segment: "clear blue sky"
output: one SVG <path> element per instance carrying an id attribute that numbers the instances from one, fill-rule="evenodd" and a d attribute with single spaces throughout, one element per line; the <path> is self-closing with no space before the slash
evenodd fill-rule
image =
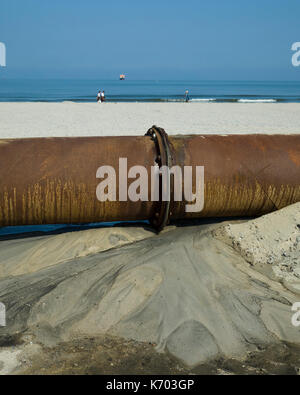
<path id="1" fill-rule="evenodd" d="M 300 0 L 122 0 L 0 0 L 0 40 L 7 45 L 7 67 L 0 70 L 3 78 L 113 78 L 123 71 L 133 79 L 201 79 L 300 80 L 300 67 L 294 68 L 291 64 L 291 44 L 300 40 Z"/>

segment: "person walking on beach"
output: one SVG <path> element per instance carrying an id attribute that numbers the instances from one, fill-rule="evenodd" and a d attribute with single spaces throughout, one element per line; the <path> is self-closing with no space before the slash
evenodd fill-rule
<path id="1" fill-rule="evenodd" d="M 101 102 L 105 102 L 106 98 L 105 97 L 105 91 L 102 91 L 101 94 Z"/>
<path id="2" fill-rule="evenodd" d="M 187 89 L 185 92 L 185 102 L 189 102 L 189 92 Z"/>
<path id="3" fill-rule="evenodd" d="M 99 102 L 100 104 L 101 100 L 101 92 L 99 89 L 97 96 L 97 102 Z"/>

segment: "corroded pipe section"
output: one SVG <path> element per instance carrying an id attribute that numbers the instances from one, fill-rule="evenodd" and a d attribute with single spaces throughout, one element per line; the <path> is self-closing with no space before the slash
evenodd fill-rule
<path id="1" fill-rule="evenodd" d="M 141 137 L 46 138 L 0 140 L 0 226 L 37 224 L 80 223 L 125 220 L 141 220 L 152 219 L 162 215 L 176 219 L 183 218 L 226 216 L 252 216 L 264 214 L 296 202 L 300 201 L 300 135 L 194 135 L 170 136 L 165 138 L 169 154 L 169 164 L 180 166 L 204 166 L 204 207 L 201 212 L 186 213 L 185 209 L 186 201 L 175 202 L 172 197 L 166 213 L 165 209 L 161 210 L 163 202 L 151 202 L 150 196 L 151 184 L 149 176 L 149 201 L 108 201 L 102 202 L 97 199 L 96 190 L 99 181 L 96 177 L 97 169 L 101 166 L 112 166 L 116 171 L 118 180 L 118 168 L 119 158 L 128 158 L 128 168 L 138 165 L 144 166 L 151 175 L 151 167 L 156 163 L 162 166 L 162 157 L 166 154 L 165 143 L 160 145 L 154 140 L 153 132 Z"/>
<path id="2" fill-rule="evenodd" d="M 156 148 L 150 138 L 142 137 L 89 137 L 87 138 L 40 138 L 28 139 L 0 140 L 0 226 L 38 224 L 81 223 L 121 220 L 141 220 L 153 216 L 153 206 L 151 202 L 133 202 L 129 201 L 121 202 L 98 202 L 96 195 L 96 188 L 100 181 L 96 177 L 96 172 L 99 166 L 106 165 L 114 167 L 118 173 L 118 166 L 119 158 L 128 157 L 128 168 L 137 164 L 145 166 L 150 174 L 150 168 L 156 155 Z"/>
<path id="3" fill-rule="evenodd" d="M 196 213 L 184 213 L 184 203 L 175 203 L 174 218 L 191 217 L 253 216 L 265 214 L 300 201 L 300 135 L 255 135 L 213 135 L 175 136 L 169 138 L 178 163 L 193 166 L 201 164 L 205 167 L 205 202 L 203 211 Z"/>

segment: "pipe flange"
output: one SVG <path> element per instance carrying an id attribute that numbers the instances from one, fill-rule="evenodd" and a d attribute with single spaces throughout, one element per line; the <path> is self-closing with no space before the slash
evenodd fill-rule
<path id="1" fill-rule="evenodd" d="M 164 129 L 158 127 L 154 125 L 147 131 L 146 136 L 150 136 L 155 143 L 156 148 L 157 152 L 156 162 L 160 168 L 163 166 L 172 167 L 172 159 L 169 140 L 167 134 Z M 167 201 L 162 201 L 162 181 L 160 176 L 160 200 L 156 208 L 154 216 L 150 220 L 151 225 L 159 231 L 161 231 L 167 224 L 169 220 L 170 216 L 170 199 Z M 170 196 L 173 196 L 173 179 L 170 179 Z"/>

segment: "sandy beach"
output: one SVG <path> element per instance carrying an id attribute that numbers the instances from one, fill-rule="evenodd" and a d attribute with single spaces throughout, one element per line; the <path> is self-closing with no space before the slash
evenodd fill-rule
<path id="1" fill-rule="evenodd" d="M 300 104 L 296 103 L 103 103 L 105 104 L 64 102 L 65 103 L 0 103 L 0 138 L 40 137 L 96 136 L 142 135 L 154 124 L 163 128 L 170 134 L 223 133 L 259 133 L 276 134 L 300 133 Z"/>
<path id="2" fill-rule="evenodd" d="M 30 373 L 201 373 L 206 372 L 218 374 L 252 373 L 259 374 L 299 373 L 300 327 L 292 326 L 293 304 L 300 301 L 300 202 L 256 219 L 215 219 L 173 223 L 158 235 L 145 225 L 114 227 L 45 235 L 9 236 L 0 238 L 0 300 L 7 308 L 7 327 L 0 327 L 0 374 Z M 0 138 L 68 136 L 142 135 L 154 124 L 163 127 L 170 134 L 214 133 L 274 133 L 281 134 L 300 133 L 300 104 L 269 104 L 178 103 L 86 104 L 66 102 L 62 103 L 0 103 Z"/>

